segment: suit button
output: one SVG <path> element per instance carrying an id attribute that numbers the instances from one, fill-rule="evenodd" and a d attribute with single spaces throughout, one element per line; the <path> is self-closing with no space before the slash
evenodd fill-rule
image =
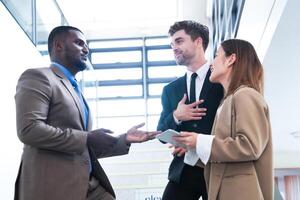
<path id="1" fill-rule="evenodd" d="M 195 124 L 191 125 L 195 128 L 197 128 L 197 124 Z"/>

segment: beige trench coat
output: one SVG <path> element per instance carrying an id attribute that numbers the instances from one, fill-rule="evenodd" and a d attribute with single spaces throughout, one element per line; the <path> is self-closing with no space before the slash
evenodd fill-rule
<path id="1" fill-rule="evenodd" d="M 209 200 L 214 200 L 218 199 L 223 200 L 273 200 L 273 176 L 272 153 L 272 141 L 268 107 L 262 95 L 255 90 L 246 86 L 242 86 L 236 90 L 234 94 L 227 97 L 219 107 L 214 123 L 212 133 L 215 137 L 213 141 L 210 159 L 209 163 L 205 167 L 205 176 L 207 184 Z M 234 131 L 231 133 L 231 128 Z"/>

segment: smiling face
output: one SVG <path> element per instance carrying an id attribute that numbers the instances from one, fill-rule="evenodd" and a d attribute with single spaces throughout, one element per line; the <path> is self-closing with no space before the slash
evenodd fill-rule
<path id="1" fill-rule="evenodd" d="M 179 30 L 171 36 L 171 47 L 172 47 L 176 62 L 180 65 L 184 65 L 188 66 L 189 65 L 194 61 L 197 56 L 197 53 L 198 49 L 197 45 L 199 45 L 199 39 L 201 40 L 201 38 L 194 40 L 196 41 L 193 41 L 190 35 L 186 34 L 184 30 Z"/>
<path id="2" fill-rule="evenodd" d="M 223 46 L 220 46 L 217 51 L 211 67 L 211 70 L 210 81 L 216 83 L 221 83 L 225 89 L 226 87 L 230 81 L 230 77 L 232 69 L 232 65 L 235 60 L 235 55 L 233 54 L 229 56 L 226 57 L 225 53 L 222 47 Z"/>

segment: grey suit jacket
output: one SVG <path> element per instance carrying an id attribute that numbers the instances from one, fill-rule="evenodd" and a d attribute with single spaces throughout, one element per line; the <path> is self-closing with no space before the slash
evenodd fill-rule
<path id="1" fill-rule="evenodd" d="M 273 200 L 273 174 L 272 151 L 272 139 L 271 128 L 269 118 L 269 109 L 263 97 L 255 90 L 246 86 L 242 86 L 236 90 L 234 94 L 227 97 L 219 108 L 213 125 L 212 134 L 216 136 L 213 141 L 209 163 L 205 166 L 205 177 L 207 184 L 209 200 L 225 199 L 236 200 L 242 199 L 245 200 Z"/>
<path id="2" fill-rule="evenodd" d="M 108 156 L 120 155 L 128 153 L 129 147 L 126 145 L 124 137 L 116 138 L 116 142 L 112 145 L 105 147 L 99 147 L 96 152 L 92 149 L 88 149 L 86 143 L 88 131 L 84 131 L 83 111 L 78 97 L 70 82 L 58 68 L 52 66 L 49 68 L 29 69 L 22 74 L 18 82 L 15 98 L 16 106 L 17 128 L 17 133 L 19 138 L 24 144 L 22 159 L 16 183 L 15 194 L 15 199 L 26 200 L 82 200 L 86 199 L 89 179 L 89 164 L 92 163 L 93 167 L 93 174 L 104 188 L 114 196 L 113 190 L 103 170 L 99 164 L 97 158 Z M 88 127 L 89 131 L 92 126 L 92 121 L 90 117 Z"/>

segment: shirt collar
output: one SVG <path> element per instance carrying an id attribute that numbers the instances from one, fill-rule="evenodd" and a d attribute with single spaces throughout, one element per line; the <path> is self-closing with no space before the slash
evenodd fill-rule
<path id="1" fill-rule="evenodd" d="M 206 74 L 209 69 L 209 65 L 207 61 L 206 63 L 201 66 L 195 73 L 197 73 L 199 79 L 201 80 L 205 78 Z M 194 72 L 187 70 L 187 76 L 189 80 Z"/>
<path id="2" fill-rule="evenodd" d="M 75 78 L 68 69 L 62 65 L 56 62 L 52 62 L 52 66 L 53 65 L 59 69 L 59 70 L 63 72 L 63 73 L 72 84 L 72 86 L 75 82 L 77 85 L 76 80 Z"/>

